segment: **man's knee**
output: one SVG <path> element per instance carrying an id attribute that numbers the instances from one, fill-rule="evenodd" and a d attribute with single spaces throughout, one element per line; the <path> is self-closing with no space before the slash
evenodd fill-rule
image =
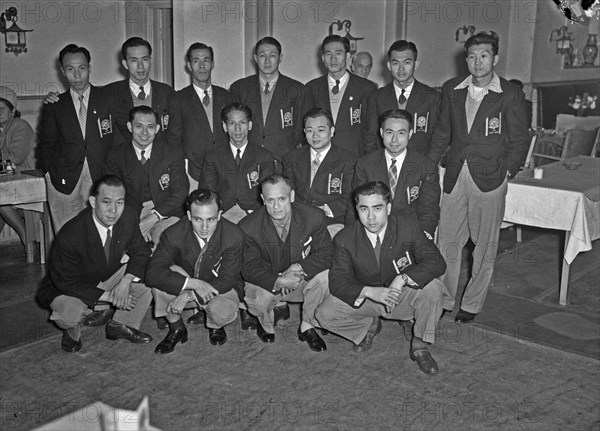
<path id="1" fill-rule="evenodd" d="M 77 298 L 65 295 L 60 295 L 51 302 L 50 306 L 53 312 L 50 318 L 52 320 L 62 329 L 68 329 L 77 326 L 91 310 L 88 307 L 84 302 Z"/>
<path id="2" fill-rule="evenodd" d="M 422 290 L 421 298 L 422 298 L 432 302 L 441 302 L 444 294 L 445 290 L 444 284 L 438 279 L 434 279 L 425 286 Z"/>
<path id="3" fill-rule="evenodd" d="M 258 286 L 252 285 L 247 284 L 245 288 L 245 302 L 250 306 L 254 307 L 258 309 L 268 309 L 269 305 L 273 302 L 275 295 Z"/>
<path id="4" fill-rule="evenodd" d="M 228 299 L 217 296 L 209 302 L 205 308 L 207 314 L 216 324 L 220 324 L 224 325 L 231 322 L 236 319 L 237 316 L 238 304 Z"/>

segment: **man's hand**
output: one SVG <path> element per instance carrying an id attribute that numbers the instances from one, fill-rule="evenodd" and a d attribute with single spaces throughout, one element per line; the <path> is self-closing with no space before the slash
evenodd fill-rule
<path id="1" fill-rule="evenodd" d="M 275 283 L 274 289 L 277 293 L 278 289 L 283 297 L 286 295 L 297 289 L 306 283 L 305 276 L 298 272 L 291 272 L 281 274 Z"/>
<path id="2" fill-rule="evenodd" d="M 204 305 L 220 293 L 215 289 L 208 283 L 199 279 L 189 278 L 187 283 L 186 290 L 192 290 L 204 301 Z"/>
<path id="3" fill-rule="evenodd" d="M 166 309 L 167 313 L 177 314 L 181 314 L 186 305 L 189 300 L 189 293 L 188 295 L 189 290 L 184 290 L 177 296 L 171 300 L 168 304 Z"/>
<path id="4" fill-rule="evenodd" d="M 395 307 L 399 302 L 401 291 L 399 288 L 395 287 L 396 288 L 376 287 L 366 286 L 363 292 L 366 297 L 385 306 L 387 312 L 390 313 Z"/>
<path id="5" fill-rule="evenodd" d="M 134 308 L 137 301 L 137 298 L 130 294 L 130 290 L 131 280 L 127 277 L 123 277 L 111 292 L 112 294 L 112 304 L 118 309 L 130 310 Z"/>
<path id="6" fill-rule="evenodd" d="M 154 226 L 158 221 L 158 217 L 155 213 L 151 213 L 141 219 L 139 225 L 141 233 L 144 238 L 147 242 L 151 241 L 151 237 L 150 232 Z"/>
<path id="7" fill-rule="evenodd" d="M 59 93 L 57 92 L 50 92 L 44 97 L 43 102 L 45 104 L 51 104 L 59 101 Z"/>
<path id="8" fill-rule="evenodd" d="M 285 276 L 292 275 L 297 275 L 305 279 L 309 276 L 305 273 L 305 272 L 300 264 L 296 263 L 293 264 L 289 266 L 281 275 Z"/>

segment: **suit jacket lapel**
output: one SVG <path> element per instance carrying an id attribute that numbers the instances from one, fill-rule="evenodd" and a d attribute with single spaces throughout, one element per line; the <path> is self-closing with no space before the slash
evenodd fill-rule
<path id="1" fill-rule="evenodd" d="M 396 95 L 394 86 L 393 82 L 386 86 L 387 91 L 383 92 L 383 110 L 394 109 L 398 109 L 398 100 L 396 99 Z M 408 110 L 408 105 L 410 102 L 411 97 L 412 99 L 412 93 L 407 104 L 407 108 Z M 378 131 L 379 133 L 379 128 Z"/>
<path id="2" fill-rule="evenodd" d="M 421 88 L 421 84 L 415 79 L 414 83 L 413 88 L 407 102 L 405 109 L 413 115 L 413 117 L 422 99 Z"/>
<path id="3" fill-rule="evenodd" d="M 290 262 L 295 262 L 303 259 L 301 254 L 304 249 L 303 244 L 303 230 L 304 226 L 302 221 L 299 215 L 292 204 L 292 214 L 290 226 L 289 240 L 290 252 Z"/>
<path id="4" fill-rule="evenodd" d="M 192 84 L 188 87 L 189 91 L 188 97 L 190 98 L 191 106 L 195 118 L 197 118 L 202 128 L 207 131 L 207 134 L 211 130 L 210 126 L 204 106 L 201 101 Z M 213 101 L 213 107 L 214 105 L 214 99 Z M 214 127 L 215 122 L 212 126 Z"/>
<path id="5" fill-rule="evenodd" d="M 317 106 L 320 106 L 330 111 L 331 113 L 331 106 L 329 96 L 329 92 L 328 75 L 326 74 L 319 80 L 317 88 L 317 92 L 318 100 L 316 100 Z M 334 121 L 334 125 L 337 121 L 337 117 Z"/>
<path id="6" fill-rule="evenodd" d="M 282 104 L 284 91 L 282 87 L 283 87 L 283 80 L 281 74 L 278 79 L 277 83 L 273 92 L 266 119 L 265 125 L 265 129 L 267 129 L 274 123 L 281 122 L 281 116 L 279 110 Z M 260 82 L 259 87 L 260 89 Z"/>
<path id="7" fill-rule="evenodd" d="M 100 236 L 93 219 L 93 214 L 91 210 L 86 222 L 87 228 L 88 249 L 89 257 L 105 268 L 110 264 L 105 258 L 104 249 Z M 110 251 L 110 257 L 111 261 L 114 259 L 115 251 L 114 249 L 116 245 L 118 236 L 116 235 L 117 231 L 115 224 L 111 237 L 115 239 L 111 240 Z"/>
<path id="8" fill-rule="evenodd" d="M 490 116 L 493 112 L 495 106 L 497 106 L 497 103 L 503 94 L 490 91 L 485 95 L 478 109 L 469 133 L 469 136 L 478 129 L 480 131 L 483 130 L 485 134 L 485 119 Z"/>
<path id="9" fill-rule="evenodd" d="M 335 121 L 335 124 L 340 126 L 349 124 L 349 116 L 347 115 L 350 109 L 351 105 L 349 98 L 353 96 L 353 92 L 355 88 L 355 79 L 352 73 L 348 72 L 349 76 L 345 91 L 339 106 L 337 117 Z M 327 95 L 329 89 L 327 88 Z"/>
<path id="10" fill-rule="evenodd" d="M 85 138 L 92 137 L 91 133 L 99 133 L 97 124 L 95 124 L 96 116 L 94 113 L 99 95 L 97 90 L 94 86 L 90 86 L 90 94 L 87 108 L 86 123 L 86 134 Z"/>
<path id="11" fill-rule="evenodd" d="M 262 228 L 263 236 L 263 246 L 268 250 L 270 257 L 272 261 L 272 267 L 279 267 L 281 259 L 282 254 L 279 250 L 279 239 L 275 228 L 273 224 L 267 211 L 265 210 L 263 213 Z"/>
<path id="12" fill-rule="evenodd" d="M 191 226 L 191 222 L 187 224 L 186 245 L 186 252 L 185 259 L 189 264 L 194 272 L 196 262 L 201 250 L 199 242 Z M 195 276 L 195 274 L 190 274 L 191 278 Z"/>
<path id="13" fill-rule="evenodd" d="M 458 118 L 457 119 L 458 123 L 462 126 L 457 132 L 464 133 L 464 137 L 468 137 L 468 126 L 466 116 L 465 103 L 468 92 L 468 88 L 458 90 L 454 90 L 454 98 L 455 112 Z"/>
<path id="14" fill-rule="evenodd" d="M 368 272 L 374 276 L 379 279 L 380 277 L 380 271 L 379 267 L 373 246 L 366 233 L 364 227 L 358 222 L 357 227 L 359 231 L 357 249 L 360 250 L 365 250 L 365 252 L 361 254 L 364 265 Z M 383 243 L 382 245 L 382 252 L 383 250 Z M 381 254 L 380 256 L 380 262 L 381 260 Z"/>
<path id="15" fill-rule="evenodd" d="M 298 176 L 303 183 L 309 185 L 310 184 L 311 166 L 311 155 L 310 146 L 306 146 L 306 150 L 305 150 L 300 154 L 299 159 L 295 162 L 297 167 L 298 172 Z M 312 187 L 308 186 L 307 189 L 312 189 Z M 315 180 L 314 185 L 316 181 L 316 177 L 315 176 Z"/>

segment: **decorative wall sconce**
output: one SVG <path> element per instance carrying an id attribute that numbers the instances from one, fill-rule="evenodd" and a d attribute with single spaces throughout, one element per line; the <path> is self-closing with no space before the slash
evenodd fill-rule
<path id="1" fill-rule="evenodd" d="M 465 44 L 464 43 L 468 40 L 468 38 L 474 35 L 476 30 L 477 29 L 473 26 L 468 26 L 468 28 L 465 24 L 463 27 L 460 27 L 456 30 L 455 37 L 456 42 Z"/>
<path id="2" fill-rule="evenodd" d="M 26 41 L 26 32 L 31 32 L 34 30 L 26 30 L 19 27 L 16 23 L 18 20 L 16 7 L 10 7 L 0 15 L 0 33 L 4 33 L 5 43 L 5 52 L 13 52 L 16 56 L 23 52 L 27 52 Z M 12 22 L 12 26 L 7 28 L 7 23 Z"/>
<path id="3" fill-rule="evenodd" d="M 329 27 L 329 35 L 333 35 L 333 29 L 334 25 L 337 25 L 337 30 L 339 31 L 343 29 L 346 31 L 345 37 L 349 40 L 350 44 L 350 52 L 352 55 L 357 52 L 357 42 L 364 39 L 364 37 L 355 37 L 350 34 L 350 29 L 352 24 L 351 21 L 347 19 L 343 21 L 338 20 L 331 23 Z"/>
<path id="4" fill-rule="evenodd" d="M 572 47 L 572 32 L 568 32 L 567 26 L 563 26 L 558 29 L 552 31 L 550 35 L 550 42 L 556 42 L 557 53 L 562 55 L 566 54 L 570 54 Z"/>

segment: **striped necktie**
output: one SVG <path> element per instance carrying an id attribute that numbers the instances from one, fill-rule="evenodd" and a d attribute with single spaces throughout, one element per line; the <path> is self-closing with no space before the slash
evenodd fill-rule
<path id="1" fill-rule="evenodd" d="M 84 140 L 86 136 L 86 130 L 87 112 L 87 108 L 84 102 L 84 96 L 80 94 L 79 98 L 80 104 L 78 116 L 78 119 L 82 133 Z"/>
<path id="2" fill-rule="evenodd" d="M 395 190 L 397 183 L 398 178 L 397 173 L 398 173 L 397 169 L 396 160 L 397 159 L 393 158 L 392 161 L 389 171 L 389 178 L 390 188 L 392 199 L 394 198 Z"/>
<path id="3" fill-rule="evenodd" d="M 399 97 L 398 101 L 401 106 L 406 104 L 407 100 L 404 94 L 406 90 L 404 89 L 401 90 L 401 95 Z"/>

